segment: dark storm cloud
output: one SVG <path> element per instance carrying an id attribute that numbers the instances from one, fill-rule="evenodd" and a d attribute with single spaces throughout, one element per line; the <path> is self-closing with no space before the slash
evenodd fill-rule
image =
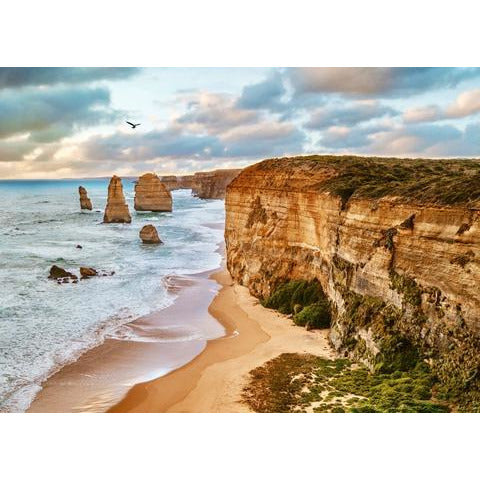
<path id="1" fill-rule="evenodd" d="M 119 113 L 108 108 L 110 101 L 110 92 L 104 88 L 70 87 L 71 88 L 28 89 L 20 91 L 8 90 L 0 93 L 0 139 L 19 134 L 30 133 L 34 139 L 40 142 L 50 142 L 68 135 L 78 126 L 89 126 L 113 120 L 118 117 Z"/>
<path id="2" fill-rule="evenodd" d="M 18 88 L 28 86 L 42 86 L 60 84 L 74 84 L 104 80 L 116 80 L 127 79 L 138 73 L 140 69 L 136 68 L 102 68 L 96 67 L 92 68 L 48 67 L 39 67 L 9 68 L 5 67 L 0 69 L 0 89 L 9 88 Z"/>
<path id="3" fill-rule="evenodd" d="M 321 130 L 333 126 L 353 126 L 357 124 L 377 118 L 388 116 L 394 116 L 400 114 L 394 109 L 376 102 L 370 102 L 357 102 L 353 104 L 341 105 L 320 108 L 313 112 L 309 120 L 304 126 L 309 129 L 314 130 Z"/>
<path id="4" fill-rule="evenodd" d="M 385 97 L 390 96 L 400 96 L 418 93 L 442 87 L 454 87 L 464 80 L 480 76 L 480 68 L 451 68 L 447 67 L 437 68 L 424 67 L 420 68 L 349 68 L 291 68 L 288 73 L 296 94 L 313 93 L 334 93 L 356 95 Z"/>

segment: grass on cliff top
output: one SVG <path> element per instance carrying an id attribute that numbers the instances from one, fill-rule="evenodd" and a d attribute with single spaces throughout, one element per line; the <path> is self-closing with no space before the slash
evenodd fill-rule
<path id="1" fill-rule="evenodd" d="M 418 363 L 415 368 L 407 372 L 396 372 L 389 374 L 371 374 L 365 367 L 354 364 L 345 359 L 330 360 L 307 354 L 283 354 L 250 372 L 250 381 L 243 391 L 243 399 L 254 411 L 264 413 L 285 412 L 330 412 L 334 413 L 353 412 L 412 412 L 437 413 L 450 411 L 448 405 L 434 399 L 432 391 L 436 380 L 425 363 Z"/>
<path id="2" fill-rule="evenodd" d="M 330 192 L 341 197 L 344 204 L 351 198 L 366 198 L 377 199 L 387 196 L 398 196 L 410 201 L 416 201 L 424 203 L 433 203 L 445 205 L 468 204 L 480 201 L 480 161 L 476 159 L 410 159 L 346 156 L 310 156 L 275 159 L 265 162 L 265 167 L 271 166 L 271 162 L 300 164 L 308 162 L 314 162 L 313 168 L 332 168 L 337 171 L 335 176 L 312 187 L 321 191 Z"/>

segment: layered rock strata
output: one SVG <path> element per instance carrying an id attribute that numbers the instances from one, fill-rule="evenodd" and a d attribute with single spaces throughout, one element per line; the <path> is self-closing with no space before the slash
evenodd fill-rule
<path id="1" fill-rule="evenodd" d="M 104 223 L 131 223 L 131 218 L 128 207 L 125 201 L 121 178 L 115 175 L 111 178 L 108 191 L 107 205 L 104 214 Z"/>
<path id="2" fill-rule="evenodd" d="M 203 199 L 225 199 L 226 188 L 233 179 L 240 173 L 241 169 L 224 169 L 207 172 L 198 172 L 192 175 L 178 176 L 167 176 L 161 177 L 161 182 L 166 186 L 168 190 L 185 189 L 191 189 L 194 196 Z"/>
<path id="3" fill-rule="evenodd" d="M 256 297 L 267 298 L 277 284 L 290 279 L 318 279 L 330 300 L 334 317 L 330 338 L 336 349 L 377 368 L 393 354 L 410 354 L 412 348 L 428 361 L 444 383 L 463 388 L 480 384 L 480 163 L 420 161 L 369 159 L 330 159 L 321 157 L 268 160 L 245 169 L 227 188 L 225 237 L 227 250 L 227 266 L 234 280 L 248 287 Z"/>
<path id="4" fill-rule="evenodd" d="M 87 191 L 83 186 L 79 186 L 79 192 L 80 206 L 83 211 L 83 209 L 88 210 L 92 210 L 92 205 L 91 201 L 88 196 Z"/>
<path id="5" fill-rule="evenodd" d="M 147 173 L 139 177 L 138 181 L 135 187 L 135 193 L 134 208 L 138 211 L 168 212 L 172 211 L 172 197 L 169 191 L 156 174 L 152 173 Z"/>

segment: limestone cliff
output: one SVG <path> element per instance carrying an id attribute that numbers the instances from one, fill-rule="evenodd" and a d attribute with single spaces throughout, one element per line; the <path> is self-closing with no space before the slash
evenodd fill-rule
<path id="1" fill-rule="evenodd" d="M 83 186 L 79 186 L 79 196 L 81 209 L 92 210 L 92 203 L 88 196 L 87 191 Z"/>
<path id="2" fill-rule="evenodd" d="M 135 192 L 134 207 L 136 211 L 168 212 L 172 211 L 172 196 L 156 174 L 152 173 L 147 173 L 139 177 L 138 181 L 135 186 Z"/>
<path id="3" fill-rule="evenodd" d="M 168 190 L 185 189 L 191 189 L 194 196 L 203 199 L 221 199 L 225 198 L 225 194 L 226 188 L 231 181 L 240 173 L 241 169 L 225 169 L 206 172 L 198 172 L 192 175 L 176 176 L 165 176 L 161 177 L 162 183 L 166 186 Z"/>
<path id="4" fill-rule="evenodd" d="M 245 169 L 227 188 L 225 233 L 228 269 L 236 281 L 247 286 L 253 294 L 261 298 L 267 297 L 276 285 L 288 279 L 318 279 L 331 302 L 334 316 L 330 337 L 335 348 L 355 358 L 360 358 L 373 368 L 385 359 L 391 349 L 412 346 L 428 359 L 442 381 L 463 387 L 479 383 L 480 367 L 480 163 L 476 161 L 365 159 L 354 157 L 316 157 L 267 160 Z"/>
<path id="5" fill-rule="evenodd" d="M 111 179 L 109 184 L 108 191 L 107 205 L 104 214 L 104 223 L 131 223 L 131 218 L 128 207 L 125 201 L 121 178 L 115 175 Z"/>

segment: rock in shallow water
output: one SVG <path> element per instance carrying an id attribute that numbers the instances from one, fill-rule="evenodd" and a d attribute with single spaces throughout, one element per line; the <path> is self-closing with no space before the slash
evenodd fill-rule
<path id="1" fill-rule="evenodd" d="M 139 235 L 143 243 L 148 244 L 159 244 L 163 243 L 159 237 L 158 233 L 156 229 L 153 225 L 150 224 L 143 227 L 140 232 Z"/>
<path id="2" fill-rule="evenodd" d="M 76 280 L 78 277 L 70 272 L 69 272 L 62 268 L 55 265 L 53 265 L 50 270 L 49 277 L 47 278 L 52 279 L 67 279 L 65 280 L 71 279 Z"/>
<path id="3" fill-rule="evenodd" d="M 96 276 L 97 276 L 97 272 L 95 269 L 88 267 L 80 267 L 80 271 L 81 277 L 82 279 L 91 277 Z"/>

